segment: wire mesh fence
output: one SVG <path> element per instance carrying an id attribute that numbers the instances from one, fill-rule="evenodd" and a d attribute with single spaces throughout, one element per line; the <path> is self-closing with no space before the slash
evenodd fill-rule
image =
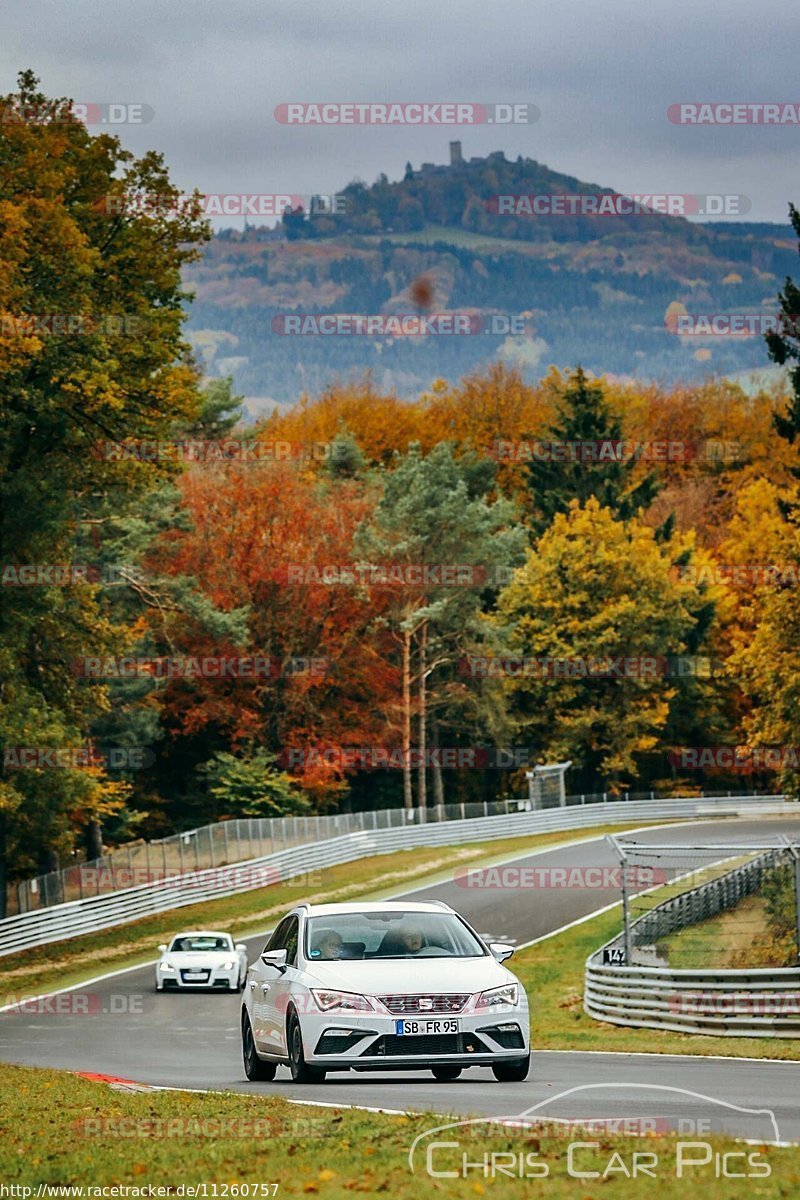
<path id="1" fill-rule="evenodd" d="M 59 869 L 10 885 L 7 892 L 7 915 L 12 916 L 71 901 L 109 893 L 198 870 L 228 865 L 348 833 L 403 827 L 407 825 L 505 815 L 537 807 L 530 798 L 505 798 L 494 801 L 479 801 L 406 809 L 401 807 L 345 813 L 262 818 L 237 818 L 181 832 L 159 840 L 132 842 L 93 860 L 83 861 L 77 858 Z M 668 798 L 670 793 L 648 792 L 561 794 L 564 776 L 542 807 L 567 807 Z M 714 792 L 705 798 L 712 800 L 725 798 Z"/>
<path id="2" fill-rule="evenodd" d="M 734 842 L 711 845 L 658 846 L 610 837 L 621 861 L 623 931 L 616 945 L 607 952 L 608 961 L 632 966 L 669 968 L 675 970 L 795 967 L 800 961 L 800 847 L 783 838 L 772 839 L 772 844 L 748 845 Z"/>

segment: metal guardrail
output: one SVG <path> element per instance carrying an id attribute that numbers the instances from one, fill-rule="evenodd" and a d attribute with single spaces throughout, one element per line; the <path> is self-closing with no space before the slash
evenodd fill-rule
<path id="1" fill-rule="evenodd" d="M 531 802 L 507 798 L 499 801 L 470 802 L 407 810 L 398 808 L 331 814 L 318 814 L 272 818 L 237 818 L 195 828 L 157 840 L 131 842 L 94 860 L 72 862 L 59 869 L 10 885 L 7 900 L 9 916 L 97 895 L 108 894 L 177 874 L 252 860 L 256 857 L 350 833 L 514 813 Z M 659 799 L 653 791 L 624 793 L 617 798 L 606 793 L 576 794 L 564 797 L 567 806 Z M 537 807 L 546 808 L 559 806 L 550 796 Z"/>
<path id="2" fill-rule="evenodd" d="M 800 1038 L 800 968 L 699 971 L 601 965 L 591 956 L 586 964 L 584 1008 L 589 1015 L 599 1020 L 621 1025 L 721 1036 L 774 1037 Z"/>
<path id="3" fill-rule="evenodd" d="M 719 1036 L 779 1037 L 800 1038 L 800 968 L 688 969 L 602 962 L 606 950 L 624 948 L 624 932 L 593 952 L 585 963 L 584 1010 L 595 1019 L 622 1025 Z M 633 922 L 630 929 L 631 948 L 655 944 L 667 935 L 718 915 L 756 891 L 764 870 L 778 864 L 783 853 L 778 847 L 690 890 L 670 898 Z"/>
<path id="4" fill-rule="evenodd" d="M 165 911 L 274 884 L 319 869 L 367 857 L 420 846 L 440 846 L 588 827 L 611 823 L 683 818 L 707 818 L 715 815 L 764 814 L 785 812 L 786 797 L 747 796 L 611 802 L 601 805 L 582 805 L 538 811 L 525 810 L 501 815 L 361 831 L 251 859 L 247 863 L 182 873 L 109 894 L 85 898 L 0 920 L 0 956 L 123 924 Z"/>

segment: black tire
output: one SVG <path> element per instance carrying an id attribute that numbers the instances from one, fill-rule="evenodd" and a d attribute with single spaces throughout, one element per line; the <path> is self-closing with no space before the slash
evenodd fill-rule
<path id="1" fill-rule="evenodd" d="M 444 1082 L 453 1082 L 461 1076 L 463 1068 L 459 1066 L 447 1064 L 444 1064 L 431 1067 L 433 1076 L 437 1081 Z"/>
<path id="2" fill-rule="evenodd" d="M 287 1043 L 290 1069 L 293 1081 L 302 1084 L 323 1082 L 327 1073 L 322 1069 L 308 1066 L 305 1061 L 303 1052 L 301 1031 L 298 1017 L 295 1012 L 291 1012 L 287 1024 Z"/>
<path id="3" fill-rule="evenodd" d="M 247 1012 L 243 1009 L 241 1022 L 242 1032 L 242 1043 L 244 1068 L 247 1079 L 251 1081 L 269 1081 L 274 1079 L 277 1067 L 276 1063 L 266 1062 L 260 1059 L 257 1054 L 250 1021 Z"/>
<path id="4" fill-rule="evenodd" d="M 492 1065 L 492 1071 L 496 1080 L 500 1082 L 523 1082 L 528 1076 L 530 1065 L 530 1054 L 522 1059 L 510 1060 Z"/>

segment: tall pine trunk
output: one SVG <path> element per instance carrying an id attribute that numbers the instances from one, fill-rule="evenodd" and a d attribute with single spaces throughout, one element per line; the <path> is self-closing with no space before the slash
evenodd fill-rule
<path id="1" fill-rule="evenodd" d="M 427 732 L 427 621 L 422 626 L 420 641 L 419 715 L 419 750 L 418 787 L 418 803 L 421 809 L 425 810 L 427 806 L 427 783 L 426 768 Z"/>
<path id="2" fill-rule="evenodd" d="M 6 817 L 4 813 L 0 811 L 0 919 L 7 917 L 7 896 L 8 878 L 7 855 L 7 834 Z"/>
<path id="3" fill-rule="evenodd" d="M 403 630 L 402 684 L 403 792 L 404 805 L 407 810 L 411 810 L 413 806 L 411 763 L 410 755 L 411 743 L 411 630 Z"/>
<path id="4" fill-rule="evenodd" d="M 444 797 L 443 778 L 439 752 L 440 747 L 439 726 L 438 722 L 434 717 L 432 725 L 434 748 L 435 751 L 432 766 L 434 803 L 440 810 L 444 805 Z"/>

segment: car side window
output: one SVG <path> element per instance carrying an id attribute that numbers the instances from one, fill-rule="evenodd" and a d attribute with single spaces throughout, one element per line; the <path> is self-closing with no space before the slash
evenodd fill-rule
<path id="1" fill-rule="evenodd" d="M 299 919 L 295 916 L 288 918 L 288 927 L 282 946 L 287 952 L 287 965 L 295 966 L 297 962 L 298 941 L 299 933 Z"/>
<path id="2" fill-rule="evenodd" d="M 264 948 L 264 951 L 270 951 L 283 948 L 287 945 L 283 936 L 288 932 L 288 928 L 291 918 L 285 917 L 277 926 Z"/>

